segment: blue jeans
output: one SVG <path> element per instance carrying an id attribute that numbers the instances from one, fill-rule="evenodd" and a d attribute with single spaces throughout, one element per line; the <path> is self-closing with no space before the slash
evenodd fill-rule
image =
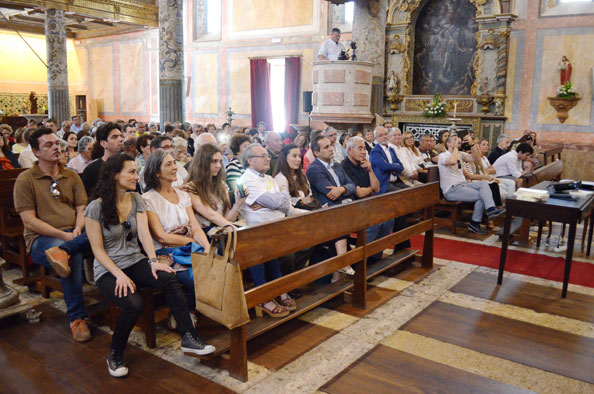
<path id="1" fill-rule="evenodd" d="M 366 229 L 366 238 L 368 243 L 377 240 L 375 239 L 380 239 L 390 234 L 394 225 L 394 219 L 389 220 L 370 227 Z M 380 260 L 383 252 L 379 252 L 369 258 L 373 261 Z"/>
<path id="2" fill-rule="evenodd" d="M 255 287 L 259 286 L 267 282 L 280 278 L 282 275 L 280 269 L 279 263 L 277 259 L 273 259 L 273 260 L 254 266 L 248 268 L 251 277 Z"/>
<path id="3" fill-rule="evenodd" d="M 41 236 L 34 241 L 31 247 L 30 256 L 35 264 L 42 265 L 46 267 L 51 267 L 44 252 L 51 247 L 58 246 L 71 255 L 71 274 L 65 278 L 60 278 L 65 301 L 67 308 L 67 313 L 68 317 L 71 322 L 75 320 L 86 316 L 83 293 L 82 291 L 84 270 L 83 265 L 83 256 L 91 253 L 91 250 L 87 235 L 84 231 L 81 235 L 70 241 L 64 241 L 60 239 L 46 236 Z"/>
<path id="4" fill-rule="evenodd" d="M 444 195 L 447 200 L 452 201 L 475 202 L 472 217 L 472 221 L 481 223 L 484 209 L 489 209 L 495 207 L 495 206 L 491 190 L 487 182 L 462 182 L 451 187 Z"/>

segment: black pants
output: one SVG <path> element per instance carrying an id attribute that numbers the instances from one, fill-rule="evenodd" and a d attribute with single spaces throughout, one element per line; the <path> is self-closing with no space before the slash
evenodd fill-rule
<path id="1" fill-rule="evenodd" d="M 494 202 L 494 204 L 498 207 L 502 206 L 503 205 L 502 200 L 500 195 L 500 191 L 499 184 L 495 182 L 489 183 L 489 185 L 491 190 Z"/>
<path id="2" fill-rule="evenodd" d="M 116 352 L 120 353 L 124 351 L 130 334 L 143 309 L 141 297 L 138 293 L 138 288 L 153 288 L 162 290 L 165 294 L 166 301 L 178 325 L 178 331 L 182 334 L 190 330 L 196 335 L 189 313 L 185 297 L 179 282 L 174 274 L 158 271 L 158 279 L 154 279 L 148 260 L 144 259 L 122 271 L 136 284 L 137 291 L 131 294 L 129 289 L 126 297 L 119 297 L 115 294 L 116 278 L 109 272 L 100 277 L 97 283 L 97 287 L 106 299 L 122 309 L 115 326 L 111 346 Z"/>

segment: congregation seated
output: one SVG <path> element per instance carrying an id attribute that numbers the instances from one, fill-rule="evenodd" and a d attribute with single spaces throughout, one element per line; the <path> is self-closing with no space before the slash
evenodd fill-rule
<path id="1" fill-rule="evenodd" d="M 78 155 L 74 158 L 68 162 L 67 168 L 71 169 L 80 175 L 84 172 L 85 169 L 92 161 L 93 138 L 89 136 L 83 136 L 77 143 L 77 147 Z"/>
<path id="2" fill-rule="evenodd" d="M 60 277 L 70 325 L 74 339 L 78 341 L 87 341 L 92 337 L 85 321 L 86 313 L 82 289 L 83 281 L 83 256 L 90 254 L 90 248 L 84 228 L 84 213 L 87 197 L 80 177 L 73 171 L 60 165 L 61 154 L 57 137 L 50 128 L 41 128 L 34 131 L 29 138 L 30 145 L 38 160 L 32 168 L 20 174 L 15 182 L 14 195 L 15 209 L 19 213 L 24 225 L 24 235 L 27 251 L 35 264 L 54 268 Z"/>
<path id="3" fill-rule="evenodd" d="M 480 225 L 485 209 L 489 220 L 495 219 L 503 214 L 505 210 L 497 209 L 493 200 L 492 194 L 487 182 L 482 181 L 476 182 L 468 182 L 463 174 L 461 160 L 472 162 L 478 160 L 476 153 L 472 155 L 458 151 L 461 140 L 457 135 L 452 135 L 447 138 L 446 143 L 447 151 L 438 155 L 438 161 L 440 180 L 440 186 L 445 198 L 450 201 L 474 202 L 474 208 L 471 221 L 468 225 L 468 229 L 477 234 L 487 234 L 481 229 Z"/>
<path id="4" fill-rule="evenodd" d="M 280 135 L 274 131 L 269 131 L 266 135 L 265 139 L 266 149 L 270 157 L 270 167 L 268 171 L 267 170 L 267 175 L 272 175 L 272 172 L 276 166 L 278 159 L 278 155 L 282 147 L 282 140 Z"/>
<path id="5" fill-rule="evenodd" d="M 498 158 L 493 165 L 493 166 L 496 171 L 496 177 L 509 179 L 515 181 L 517 188 L 522 187 L 523 183 L 521 176 L 528 172 L 523 169 L 522 162 L 529 159 L 534 150 L 528 143 L 524 142 L 519 144 L 518 144 L 516 148 L 506 153 Z"/>
<path id="6" fill-rule="evenodd" d="M 410 132 L 406 132 L 402 135 L 402 139 L 401 144 L 406 149 L 405 151 L 409 157 L 409 160 L 414 163 L 418 167 L 416 171 L 426 172 L 423 167 L 425 162 L 425 160 L 416 146 L 413 134 Z"/>
<path id="7" fill-rule="evenodd" d="M 21 168 L 31 168 L 37 159 L 37 158 L 33 152 L 29 141 L 30 135 L 38 128 L 27 128 L 23 134 L 23 138 L 28 141 L 28 145 L 25 149 L 20 152 L 18 159 L 18 163 Z"/>
<path id="8" fill-rule="evenodd" d="M 8 138 L 3 135 L 0 135 L 0 170 L 12 169 L 16 168 L 20 168 L 18 161 L 14 156 L 12 151 L 10 149 Z"/>
<path id="9" fill-rule="evenodd" d="M 294 142 L 297 146 L 300 152 L 300 155 L 302 159 L 305 155 L 308 149 L 309 142 L 307 137 L 306 134 L 300 133 L 295 137 L 295 138 Z M 345 135 L 347 134 L 342 134 Z"/>
<path id="10" fill-rule="evenodd" d="M 460 151 L 469 155 L 473 155 L 473 150 L 479 152 L 474 152 L 474 155 L 479 157 L 479 160 L 471 161 L 462 160 L 462 171 L 467 181 L 472 182 L 478 182 L 482 181 L 487 182 L 492 194 L 493 200 L 495 204 L 500 209 L 503 205 L 499 184 L 500 180 L 495 178 L 490 172 L 492 171 L 489 167 L 483 168 L 484 164 L 480 155 L 481 153 L 476 144 L 471 145 L 466 142 L 460 146 Z"/>
<path id="11" fill-rule="evenodd" d="M 190 167 L 188 179 L 181 189 L 189 194 L 193 210 L 200 225 L 208 238 L 209 230 L 231 225 L 237 220 L 239 212 L 247 197 L 240 197 L 238 189 L 235 193 L 235 201 L 232 206 L 229 196 L 229 189 L 225 181 L 226 177 L 222 164 L 222 151 L 214 144 L 204 144 L 196 151 Z M 240 134 L 234 137 L 244 136 Z"/>
<path id="12" fill-rule="evenodd" d="M 401 189 L 408 187 L 398 176 L 403 172 L 404 168 L 397 156 L 395 150 L 388 145 L 388 133 L 384 127 L 378 126 L 374 131 L 376 143 L 369 156 L 370 161 L 374 172 L 380 184 L 380 194 Z"/>
<path id="13" fill-rule="evenodd" d="M 150 144 L 151 155 L 149 157 L 153 155 L 156 151 L 162 151 L 170 154 L 173 159 L 173 147 L 171 138 L 161 135 L 153 138 Z M 176 165 L 176 170 L 175 174 L 176 178 L 173 182 L 173 187 L 177 188 L 181 187 L 184 183 L 188 175 L 187 171 L 184 167 L 180 167 Z M 148 187 L 145 173 L 146 169 L 146 164 L 144 169 L 139 173 L 140 177 L 139 183 L 143 191 L 149 190 Z"/>
<path id="14" fill-rule="evenodd" d="M 438 142 L 435 146 L 435 149 L 438 154 L 444 153 L 447 149 L 446 144 L 446 140 L 449 138 L 450 134 L 448 129 L 444 129 L 439 132 L 438 137 Z"/>
<path id="15" fill-rule="evenodd" d="M 135 161 L 139 175 L 141 173 L 144 167 L 147 160 L 151 153 L 150 145 L 155 136 L 151 134 L 143 134 L 136 139 L 136 145 L 137 155 Z"/>
<path id="16" fill-rule="evenodd" d="M 171 252 L 165 249 L 184 246 L 194 242 L 203 248 L 203 252 L 208 252 L 210 245 L 205 234 L 197 221 L 192 208 L 192 202 L 189 194 L 173 186 L 178 179 L 178 169 L 173 157 L 169 152 L 160 149 L 151 153 L 146 163 L 144 171 L 145 191 L 142 195 L 146 206 L 149 226 L 157 254 L 171 255 Z M 194 285 L 192 267 L 178 264 L 174 265 L 178 279 L 188 288 L 188 303 L 192 308 L 194 304 Z"/>
<path id="17" fill-rule="evenodd" d="M 179 282 L 176 278 L 174 270 L 168 265 L 158 262 L 150 233 L 144 200 L 135 190 L 139 178 L 133 156 L 122 153 L 110 157 L 103 165 L 96 199 L 89 204 L 86 210 L 85 224 L 95 259 L 93 268 L 96 284 L 103 296 L 122 310 L 117 319 L 113 333 L 107 362 L 109 373 L 116 378 L 128 375 L 128 368 L 124 360 L 124 353 L 129 336 L 138 318 L 142 312 L 142 301 L 137 288 L 155 288 L 163 291 L 168 305 L 177 323 L 178 332 L 182 335 L 181 346 L 182 351 L 202 355 L 214 352 L 216 348 L 203 342 L 198 336 L 191 319 L 189 309 Z M 143 245 L 144 253 L 140 249 L 138 241 Z"/>
<path id="18" fill-rule="evenodd" d="M 511 139 L 505 134 L 498 135 L 497 142 L 496 141 L 497 146 L 492 150 L 488 157 L 489 162 L 493 165 L 499 157 L 503 155 L 508 152 L 511 143 Z"/>
<path id="19" fill-rule="evenodd" d="M 243 174 L 245 170 L 242 165 L 239 158 L 243 152 L 250 144 L 250 137 L 244 134 L 236 134 L 231 139 L 229 146 L 233 156 L 227 165 L 225 166 L 226 182 L 230 190 L 234 191 L 236 188 L 236 182 Z"/>
<path id="20" fill-rule="evenodd" d="M 438 153 L 435 149 L 436 141 L 431 135 L 427 133 L 421 137 L 420 142 L 419 150 L 424 161 L 426 165 L 437 164 L 437 159 Z"/>
<path id="21" fill-rule="evenodd" d="M 273 173 L 273 176 L 281 191 L 290 197 L 292 208 L 289 212 L 289 215 L 303 212 L 317 208 L 319 205 L 312 195 L 311 187 L 307 178 L 303 173 L 300 151 L 296 144 L 286 144 L 281 150 L 276 167 Z"/>
<path id="22" fill-rule="evenodd" d="M 67 143 L 66 158 L 68 163 L 79 155 L 78 148 L 78 141 L 76 133 L 70 131 L 66 131 L 61 139 Z"/>
<path id="23" fill-rule="evenodd" d="M 87 165 L 82 174 L 82 179 L 87 195 L 92 197 L 93 192 L 97 185 L 103 163 L 110 157 L 123 151 L 123 144 L 124 140 L 122 136 L 120 126 L 115 123 L 109 122 L 103 124 L 97 128 L 95 135 L 96 139 L 96 143 L 93 149 L 93 156 L 101 155 L 96 160 Z"/>
<path id="24" fill-rule="evenodd" d="M 388 131 L 388 146 L 395 151 L 397 158 L 401 162 L 403 169 L 399 177 L 402 181 L 404 183 L 409 186 L 413 186 L 420 183 L 419 180 L 419 171 L 422 169 L 412 157 L 407 148 L 402 145 L 402 137 L 400 129 L 396 128 L 390 128 Z"/>
<path id="25" fill-rule="evenodd" d="M 336 163 L 341 163 L 344 159 L 344 155 L 342 149 L 342 147 L 338 141 L 337 130 L 332 127 L 327 127 L 324 131 L 323 135 L 328 138 L 334 150 L 334 156 L 333 161 Z"/>
<path id="26" fill-rule="evenodd" d="M 467 170 L 468 171 L 477 174 L 489 175 L 496 178 L 496 170 L 485 155 L 489 150 L 489 141 L 483 137 L 478 144 L 478 150 L 477 152 L 480 159 L 480 162 L 473 163 Z M 511 197 L 515 193 L 516 185 L 515 181 L 505 178 L 497 178 L 497 183 L 498 181 L 502 201 L 505 201 L 507 197 Z"/>
<path id="27" fill-rule="evenodd" d="M 19 154 L 28 147 L 28 143 L 26 139 L 24 138 L 24 134 L 27 128 L 21 127 L 16 130 L 14 138 L 15 138 L 15 142 L 12 146 L 11 151 L 12 149 L 12 153 Z"/>
<path id="28" fill-rule="evenodd" d="M 249 226 L 256 225 L 285 217 L 291 208 L 291 200 L 287 195 L 281 192 L 279 186 L 271 175 L 267 175 L 271 159 L 266 149 L 259 144 L 251 144 L 246 148 L 241 157 L 242 164 L 246 170 L 240 179 L 240 183 L 246 186 L 249 191 L 247 198 L 241 209 L 241 214 Z M 280 296 L 280 303 L 273 299 L 256 307 L 258 317 L 265 313 L 272 317 L 285 317 L 292 311 L 296 309 L 296 302 L 286 293 Z M 277 259 L 247 268 L 255 287 L 281 277 L 280 267 Z"/>

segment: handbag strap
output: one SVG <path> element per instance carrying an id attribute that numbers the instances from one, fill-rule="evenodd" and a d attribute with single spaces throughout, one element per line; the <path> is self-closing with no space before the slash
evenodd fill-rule
<path id="1" fill-rule="evenodd" d="M 236 232 L 233 226 L 227 225 L 219 229 L 215 234 L 215 236 L 219 236 L 219 242 L 222 241 L 223 235 L 225 235 L 224 247 L 225 245 L 223 256 L 226 259 L 232 258 L 234 256 L 237 239 L 236 241 Z"/>

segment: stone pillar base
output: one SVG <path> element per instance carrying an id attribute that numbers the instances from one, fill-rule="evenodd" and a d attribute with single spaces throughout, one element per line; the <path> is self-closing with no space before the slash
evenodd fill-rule
<path id="1" fill-rule="evenodd" d="M 66 120 L 70 121 L 70 114 L 69 101 L 68 88 L 63 89 L 59 89 L 50 87 L 48 90 L 48 111 L 49 117 L 55 119 L 59 128 L 61 122 Z"/>
<path id="2" fill-rule="evenodd" d="M 168 121 L 172 123 L 177 121 L 184 122 L 185 120 L 184 108 L 183 85 L 182 80 L 171 80 L 159 79 L 160 117 L 161 126 Z"/>

